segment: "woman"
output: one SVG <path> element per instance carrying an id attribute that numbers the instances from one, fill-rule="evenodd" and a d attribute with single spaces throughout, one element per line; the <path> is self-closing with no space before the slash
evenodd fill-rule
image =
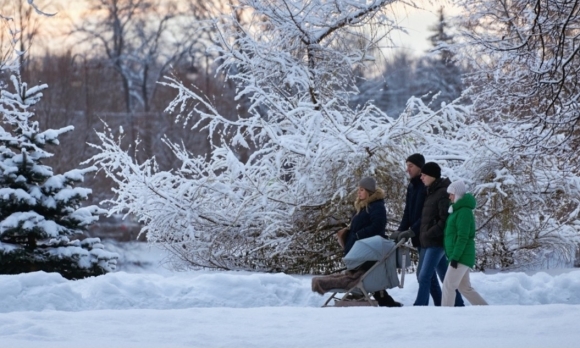
<path id="1" fill-rule="evenodd" d="M 475 263 L 475 221 L 473 210 L 477 204 L 472 194 L 466 192 L 466 187 L 463 181 L 454 181 L 447 189 L 451 202 L 453 203 L 449 209 L 450 214 L 447 220 L 444 235 L 445 252 L 450 262 L 443 283 L 442 306 L 453 306 L 455 295 L 455 290 L 457 290 L 473 305 L 487 305 L 487 303 L 480 295 L 470 284 L 469 272 Z"/>
<path id="2" fill-rule="evenodd" d="M 386 210 L 384 202 L 384 193 L 381 189 L 376 187 L 376 182 L 374 178 L 370 177 L 365 177 L 359 182 L 359 186 L 355 203 L 356 212 L 351 221 L 349 227 L 344 228 L 337 232 L 337 238 L 344 251 L 344 256 L 348 253 L 356 241 L 378 235 L 385 238 L 385 230 L 387 221 Z M 395 307 L 401 307 L 402 303 L 396 302 L 385 290 L 374 292 L 374 296 L 380 306 Z M 370 269 L 375 262 L 371 262 L 362 266 Z"/>
<path id="3" fill-rule="evenodd" d="M 426 188 L 426 194 L 421 215 L 420 232 L 419 237 L 420 243 L 418 271 L 418 278 L 419 286 L 414 304 L 414 306 L 428 306 L 430 293 L 433 298 L 435 306 L 441 306 L 442 292 L 435 274 L 437 273 L 442 282 L 444 280 L 448 264 L 444 248 L 444 230 L 450 202 L 446 190 L 450 183 L 449 179 L 441 177 L 441 168 L 436 162 L 429 162 L 424 164 L 421 170 L 421 180 Z M 455 300 L 455 306 L 464 306 L 462 298 L 458 293 Z"/>

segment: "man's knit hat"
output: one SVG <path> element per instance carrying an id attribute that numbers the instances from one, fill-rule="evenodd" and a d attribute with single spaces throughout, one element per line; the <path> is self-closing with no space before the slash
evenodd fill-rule
<path id="1" fill-rule="evenodd" d="M 422 168 L 425 163 L 425 159 L 423 155 L 418 153 L 417 153 L 410 155 L 406 160 L 406 162 L 409 162 L 420 168 Z"/>
<path id="2" fill-rule="evenodd" d="M 459 181 L 455 181 L 448 186 L 447 191 L 450 194 L 454 194 L 455 196 L 455 202 L 457 202 L 467 191 L 467 189 L 465 183 L 461 180 L 457 180 Z"/>
<path id="3" fill-rule="evenodd" d="M 433 162 L 428 162 L 423 165 L 421 169 L 421 173 L 432 177 L 438 180 L 441 176 L 441 169 L 439 165 L 437 163 Z"/>
<path id="4" fill-rule="evenodd" d="M 376 181 L 374 178 L 370 177 L 365 177 L 359 181 L 359 187 L 361 187 L 363 188 L 372 194 L 373 193 L 376 191 Z"/>

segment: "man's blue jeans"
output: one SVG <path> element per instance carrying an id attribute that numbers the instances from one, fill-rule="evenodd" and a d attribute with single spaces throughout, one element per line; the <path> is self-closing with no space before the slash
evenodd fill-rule
<path id="1" fill-rule="evenodd" d="M 419 261 L 417 269 L 417 275 L 419 284 L 419 288 L 414 305 L 417 306 L 429 306 L 429 295 L 433 296 L 434 306 L 441 306 L 442 292 L 437 276 L 438 275 L 442 282 L 443 282 L 448 266 L 448 262 L 445 253 L 444 248 L 440 247 L 432 247 L 428 248 L 419 248 Z M 458 291 L 456 291 L 455 306 L 465 306 L 462 298 Z"/>

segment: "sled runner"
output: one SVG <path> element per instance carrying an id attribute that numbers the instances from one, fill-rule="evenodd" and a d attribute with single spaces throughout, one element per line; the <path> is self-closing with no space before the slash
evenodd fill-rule
<path id="1" fill-rule="evenodd" d="M 406 245 L 404 240 L 399 241 L 396 245 L 394 241 L 378 236 L 357 240 L 349 252 L 343 259 L 347 268 L 346 273 L 334 275 L 317 277 L 312 278 L 312 290 L 322 294 L 327 293 L 332 293 L 322 307 L 371 306 L 378 306 L 377 301 L 372 298 L 372 294 L 377 291 L 398 287 L 403 288 L 406 267 L 410 265 L 409 251 L 412 247 Z M 397 272 L 397 268 L 401 269 L 400 280 Z"/>

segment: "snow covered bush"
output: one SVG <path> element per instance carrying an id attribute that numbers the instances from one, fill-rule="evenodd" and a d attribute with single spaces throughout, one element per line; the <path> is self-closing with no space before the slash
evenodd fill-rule
<path id="1" fill-rule="evenodd" d="M 88 238 L 81 241 L 68 239 L 76 234 L 81 234 L 106 211 L 96 206 L 80 206 L 92 191 L 90 189 L 74 186 L 83 180 L 84 174 L 96 171 L 95 167 L 71 170 L 63 174 L 54 174 L 51 168 L 41 162 L 53 155 L 44 149 L 50 145 L 58 145 L 58 137 L 62 134 L 73 130 L 72 126 L 56 129 L 40 130 L 38 122 L 33 120 L 33 107 L 41 98 L 46 85 L 30 88 L 16 76 L 11 75 L 12 92 L 7 88 L 8 84 L 3 85 L 0 93 L 0 114 L 2 118 L 0 129 L 0 274 L 14 274 L 36 271 L 57 272 L 69 279 L 77 279 L 106 273 L 115 269 L 117 254 L 106 251 L 98 238 Z"/>
<path id="2" fill-rule="evenodd" d="M 503 218 L 504 223 L 494 226 L 486 225 L 496 231 L 486 236 L 488 241 L 496 240 L 505 234 L 514 233 L 509 243 L 500 242 L 501 249 L 513 249 L 506 244 L 523 246 L 517 254 L 507 255 L 516 264 L 530 261 L 530 257 L 522 257 L 521 251 L 530 256 L 541 256 L 545 248 L 558 250 L 568 256 L 574 252 L 569 250 L 578 239 L 580 189 L 578 183 L 580 163 L 576 154 L 580 148 L 577 124 L 580 119 L 578 96 L 580 92 L 579 77 L 580 51 L 578 41 L 580 10 L 577 2 L 549 0 L 543 2 L 482 0 L 461 0 L 457 2 L 465 10 L 457 20 L 462 25 L 461 52 L 464 60 L 470 63 L 472 71 L 467 77 L 467 83 L 473 87 L 474 118 L 484 120 L 501 134 L 497 141 L 505 149 L 510 149 L 511 153 L 494 154 L 495 160 L 488 168 L 492 173 L 481 193 L 493 198 L 494 214 L 512 214 Z M 495 248 L 486 248 L 486 254 Z"/>
<path id="3" fill-rule="evenodd" d="M 570 151 L 580 151 L 580 138 L 577 128 L 580 117 L 580 86 L 577 82 L 580 78 L 580 45 L 578 41 L 580 17 L 580 8 L 576 1 L 556 0 L 536 1 L 516 0 L 508 2 L 495 0 L 459 0 L 459 4 L 465 9 L 459 20 L 462 26 L 463 56 L 474 68 L 467 81 L 477 88 L 476 101 L 479 116 L 493 122 L 509 123 L 521 130 L 517 138 L 522 151 L 540 151 L 570 162 L 577 174 L 580 169 L 580 163 L 577 156 L 569 156 Z"/>
<path id="4" fill-rule="evenodd" d="M 419 98 L 410 98 L 405 110 L 396 120 L 387 116 L 370 102 L 356 108 L 349 105 L 350 96 L 357 93 L 353 70 L 372 60 L 378 37 L 369 28 L 399 29 L 391 18 L 390 1 L 372 0 L 353 2 L 339 0 L 323 2 L 245 0 L 239 4 L 247 17 L 242 25 L 234 16 L 225 16 L 214 21 L 218 34 L 214 48 L 221 69 L 238 87 L 237 99 L 250 101 L 249 116 L 231 120 L 221 116 L 214 105 L 221 101 L 200 94 L 197 89 L 171 77 L 163 83 L 175 89 L 178 95 L 167 109 L 194 132 L 201 127 L 209 129 L 213 148 L 207 156 L 194 156 L 180 144 L 166 142 L 183 165 L 171 171 L 160 171 L 154 158 L 138 164 L 121 145 L 121 140 L 109 129 L 98 134 L 101 144 L 91 144 L 100 152 L 90 159 L 117 183 L 112 213 L 134 213 L 145 225 L 148 240 L 171 250 L 175 268 L 199 267 L 316 273 L 337 270 L 342 253 L 334 239 L 335 232 L 349 221 L 352 210 L 353 193 L 361 176 L 374 175 L 385 192 L 389 217 L 394 224 L 401 215 L 407 181 L 404 172 L 404 160 L 410 153 L 423 152 L 429 160 L 437 160 L 453 180 L 461 178 L 469 182 L 479 201 L 478 218 L 480 225 L 480 267 L 513 267 L 520 258 L 549 248 L 560 247 L 567 255 L 579 232 L 570 225 L 579 202 L 576 188 L 579 182 L 576 173 L 565 176 L 551 160 L 538 154 L 534 166 L 525 166 L 530 157 L 514 153 L 514 135 L 524 129 L 488 123 L 474 116 L 474 109 L 461 101 L 474 100 L 471 89 L 454 102 L 429 105 Z M 252 149 L 249 159 L 241 161 L 238 149 Z"/>
<path id="5" fill-rule="evenodd" d="M 158 171 L 154 159 L 137 165 L 110 133 L 100 133 L 102 144 L 94 145 L 102 152 L 92 160 L 118 182 L 117 198 L 112 202 L 118 212 L 129 211 L 141 218 L 149 241 L 161 244 L 173 252 L 179 264 L 186 267 L 202 267 L 316 272 L 333 267 L 341 254 L 333 233 L 349 221 L 353 191 L 362 175 L 374 174 L 393 200 L 403 196 L 405 178 L 402 163 L 407 151 L 406 140 L 392 136 L 390 128 L 397 129 L 394 122 L 370 103 L 354 110 L 348 106 L 349 95 L 356 92 L 352 69 L 370 60 L 378 38 L 366 34 L 366 25 L 397 27 L 387 11 L 392 1 L 381 0 L 356 3 L 339 1 L 307 3 L 298 1 L 245 1 L 240 4 L 250 19 L 241 24 L 234 16 L 225 16 L 213 22 L 219 33 L 216 48 L 223 72 L 239 86 L 238 99 L 250 100 L 250 116 L 231 121 L 221 116 L 214 106 L 215 100 L 205 97 L 176 79 L 168 79 L 165 84 L 176 89 L 178 95 L 168 109 L 194 129 L 204 124 L 210 131 L 214 148 L 208 158 L 191 156 L 180 144 L 168 144 L 183 164 L 171 172 Z M 236 154 L 241 147 L 255 149 L 247 161 L 242 162 Z"/>
<path id="6" fill-rule="evenodd" d="M 580 230 L 577 217 L 580 210 L 580 177 L 566 169 L 566 162 L 555 158 L 549 153 L 537 152 L 533 157 L 518 149 L 517 136 L 525 130 L 510 125 L 504 126 L 479 121 L 472 115 L 470 121 L 453 131 L 455 135 L 445 135 L 440 147 L 426 146 L 424 153 L 444 166 L 444 171 L 452 180 L 461 179 L 465 180 L 476 197 L 478 203 L 476 211 L 477 224 L 478 269 L 541 268 L 548 252 L 563 260 L 562 264 L 570 264 L 574 257 L 575 246 L 580 240 Z"/>

